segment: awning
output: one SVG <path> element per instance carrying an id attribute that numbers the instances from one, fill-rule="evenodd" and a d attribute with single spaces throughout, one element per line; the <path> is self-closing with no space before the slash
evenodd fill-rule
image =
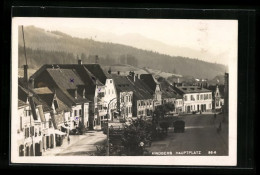
<path id="1" fill-rule="evenodd" d="M 67 134 L 58 130 L 55 130 L 55 134 L 61 135 L 65 135 Z"/>

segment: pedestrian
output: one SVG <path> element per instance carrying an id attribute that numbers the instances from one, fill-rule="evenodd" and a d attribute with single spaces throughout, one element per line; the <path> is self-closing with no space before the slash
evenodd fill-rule
<path id="1" fill-rule="evenodd" d="M 70 137 L 68 135 L 68 144 L 70 144 Z"/>

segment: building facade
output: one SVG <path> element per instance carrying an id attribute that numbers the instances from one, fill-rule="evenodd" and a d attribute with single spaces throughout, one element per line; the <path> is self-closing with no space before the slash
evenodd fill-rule
<path id="1" fill-rule="evenodd" d="M 198 112 L 207 112 L 212 111 L 212 93 L 210 90 L 197 86 L 183 86 L 177 87 L 175 86 L 176 91 L 177 91 L 182 95 L 183 99 L 183 111 L 187 113 Z"/>

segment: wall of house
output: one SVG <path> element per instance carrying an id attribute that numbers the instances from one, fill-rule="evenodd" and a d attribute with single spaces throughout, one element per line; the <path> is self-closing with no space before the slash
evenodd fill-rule
<path id="1" fill-rule="evenodd" d="M 202 112 L 207 111 L 211 111 L 212 109 L 212 92 L 208 92 L 206 93 L 198 93 L 184 94 L 183 98 L 184 100 L 184 108 L 183 106 L 184 112 L 190 113 L 189 112 L 197 111 L 201 111 L 202 109 Z"/>
<path id="2" fill-rule="evenodd" d="M 105 86 L 105 90 L 104 103 L 103 102 L 104 107 L 108 107 L 109 102 L 111 101 L 110 105 L 109 106 L 109 118 L 107 119 L 112 120 L 113 115 L 112 111 L 116 111 L 117 107 L 117 96 L 116 89 L 114 84 L 114 80 L 112 79 L 107 79 L 106 82 Z"/>
<path id="3" fill-rule="evenodd" d="M 146 100 L 138 100 L 137 103 L 137 117 L 146 116 L 151 116 L 152 114 L 153 108 L 154 110 L 153 105 L 153 99 L 148 99 Z"/>
<path id="4" fill-rule="evenodd" d="M 84 103 L 83 107 L 84 111 L 83 109 L 84 113 L 84 119 L 83 119 L 85 127 L 89 127 L 89 103 Z"/>
<path id="5" fill-rule="evenodd" d="M 181 99 L 176 99 L 175 102 L 175 109 L 176 113 L 180 113 L 183 112 L 183 100 Z"/>
<path id="6" fill-rule="evenodd" d="M 54 148 L 56 147 L 55 132 L 54 126 L 52 120 L 51 121 L 51 116 L 50 112 L 45 112 L 44 114 L 45 118 L 45 122 L 42 122 L 42 149 L 45 150 L 52 147 Z M 51 143 L 51 138 L 53 138 L 53 143 Z"/>
<path id="7" fill-rule="evenodd" d="M 82 116 L 81 114 L 80 116 L 80 111 L 81 109 L 81 113 L 82 115 L 82 107 L 79 103 L 79 105 L 72 106 L 72 110 L 70 118 L 70 124 L 71 122 L 70 128 L 73 129 L 74 129 L 79 126 L 79 121 L 82 120 Z"/>
<path id="8" fill-rule="evenodd" d="M 96 86 L 94 98 L 94 120 L 92 121 L 93 129 L 96 130 L 100 130 L 101 128 L 101 118 L 105 118 L 107 112 L 105 108 L 104 108 L 105 86 Z"/>
<path id="9" fill-rule="evenodd" d="M 120 92 L 119 99 L 118 97 L 119 105 L 119 111 L 121 115 L 121 117 L 126 118 L 132 118 L 133 114 L 133 92 Z"/>

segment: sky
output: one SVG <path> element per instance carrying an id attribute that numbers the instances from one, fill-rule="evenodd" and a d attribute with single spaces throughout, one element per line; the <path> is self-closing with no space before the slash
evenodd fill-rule
<path id="1" fill-rule="evenodd" d="M 214 62 L 226 65 L 231 61 L 229 60 L 237 59 L 237 48 L 238 28 L 238 24 L 237 20 L 208 20 L 162 19 L 137 19 L 103 18 L 20 18 L 16 19 L 20 25 L 33 25 L 50 31 L 57 30 L 68 34 L 75 37 L 84 38 L 89 38 L 93 31 L 99 31 L 99 34 L 103 32 L 103 35 L 92 38 L 101 41 L 117 42 L 116 38 L 129 34 L 137 34 L 149 39 L 155 40 L 170 46 L 177 47 L 189 48 L 200 53 L 198 59 L 210 62 Z M 151 50 L 161 52 L 153 45 L 149 46 L 149 43 L 145 46 Z M 171 55 L 175 51 L 170 50 L 164 50 L 165 53 Z M 128 42 L 128 44 L 134 47 L 138 47 L 135 42 Z"/>

